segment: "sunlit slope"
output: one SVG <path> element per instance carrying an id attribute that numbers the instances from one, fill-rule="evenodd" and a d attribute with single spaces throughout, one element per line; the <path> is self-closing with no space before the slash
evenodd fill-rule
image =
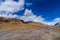
<path id="1" fill-rule="evenodd" d="M 56 28 L 53 26 L 48 26 L 46 25 L 33 22 L 25 22 L 22 20 L 15 19 L 5 18 L 0 18 L 0 30 L 7 30 L 5 31 L 12 30 L 39 30 L 37 29 L 41 30 L 52 29 L 57 30 L 55 29 L 60 30 L 60 27 L 56 27 Z"/>
<path id="2" fill-rule="evenodd" d="M 43 30 L 47 29 L 46 25 L 42 24 L 40 24 L 33 22 L 25 22 L 21 20 L 16 19 L 12 19 L 8 18 L 9 19 L 5 18 L 0 18 L 0 30 L 34 30 L 41 29 L 45 29 Z"/>

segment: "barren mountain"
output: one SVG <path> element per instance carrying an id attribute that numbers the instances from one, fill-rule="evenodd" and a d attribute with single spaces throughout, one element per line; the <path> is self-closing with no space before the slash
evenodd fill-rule
<path id="1" fill-rule="evenodd" d="M 22 20 L 17 19 L 5 18 L 0 18 L 0 40 L 60 40 L 60 27 L 56 27 L 51 25 L 46 25 L 39 23 L 28 21 L 30 22 L 25 22 Z M 57 29 L 58 29 L 58 30 L 57 31 Z"/>
<path id="2" fill-rule="evenodd" d="M 42 30 L 41 29 L 45 30 L 49 28 L 56 29 L 60 29 L 59 27 L 55 28 L 54 26 L 50 26 L 39 23 L 33 22 L 25 22 L 22 20 L 17 19 L 5 18 L 0 18 L 0 30 L 7 30 L 5 31 L 10 30 L 40 30 L 38 29 Z"/>
<path id="3" fill-rule="evenodd" d="M 45 29 L 43 30 L 47 29 L 47 26 L 46 25 L 33 22 L 25 22 L 22 20 L 17 19 L 5 18 L 0 18 L 0 30 L 33 30 L 37 29 L 35 30 L 40 29 Z"/>

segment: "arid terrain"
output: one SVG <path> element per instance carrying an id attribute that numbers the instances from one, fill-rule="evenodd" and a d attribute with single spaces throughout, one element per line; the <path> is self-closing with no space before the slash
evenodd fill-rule
<path id="1" fill-rule="evenodd" d="M 38 23 L 32 22 L 25 22 L 22 20 L 15 19 L 5 18 L 0 18 L 0 40 L 60 40 L 60 27 L 55 28 L 55 27 L 50 25 L 50 26 L 39 23 L 41 24 Z"/>
<path id="2" fill-rule="evenodd" d="M 47 25 L 37 23 L 33 22 L 24 22 L 23 20 L 13 19 L 8 18 L 10 19 L 4 18 L 0 18 L 0 30 L 5 30 L 3 31 L 7 30 L 5 31 L 11 30 L 9 31 L 14 30 L 33 30 L 44 29 L 44 30 L 47 29 Z"/>

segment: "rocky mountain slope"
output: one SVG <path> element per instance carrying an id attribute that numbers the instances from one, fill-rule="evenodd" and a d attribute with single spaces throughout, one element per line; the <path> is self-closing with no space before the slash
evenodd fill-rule
<path id="1" fill-rule="evenodd" d="M 40 29 L 45 29 L 43 30 L 47 29 L 47 25 L 37 23 L 33 22 L 25 22 L 22 20 L 16 19 L 4 18 L 0 18 L 0 30 L 33 30 L 37 29 L 35 30 Z"/>
<path id="2" fill-rule="evenodd" d="M 39 25 L 39 23 L 31 22 L 25 22 L 22 20 L 17 19 L 5 18 L 0 18 L 0 40 L 60 40 L 60 26 L 56 27 L 51 25 L 45 25 L 40 23 Z"/>
<path id="3" fill-rule="evenodd" d="M 42 30 L 41 29 L 45 30 L 50 28 L 55 29 L 60 29 L 59 27 L 55 28 L 54 26 L 50 26 L 39 23 L 41 24 L 38 23 L 32 22 L 25 22 L 22 20 L 17 19 L 5 18 L 0 18 L 0 30 L 7 30 L 5 31 L 12 30 L 40 30 L 38 29 Z"/>

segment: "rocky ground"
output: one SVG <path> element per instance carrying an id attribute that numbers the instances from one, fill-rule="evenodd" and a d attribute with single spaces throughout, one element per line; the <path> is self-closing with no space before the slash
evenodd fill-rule
<path id="1" fill-rule="evenodd" d="M 0 40 L 60 40 L 60 30 L 21 30 L 19 31 L 0 31 Z"/>
<path id="2" fill-rule="evenodd" d="M 38 24 L 40 23 L 30 22 L 25 22 L 22 20 L 14 19 L 0 18 L 0 40 L 60 40 L 60 25 L 59 27 L 55 27 L 51 25 L 47 26 L 49 25 L 40 24 L 42 23 Z"/>

